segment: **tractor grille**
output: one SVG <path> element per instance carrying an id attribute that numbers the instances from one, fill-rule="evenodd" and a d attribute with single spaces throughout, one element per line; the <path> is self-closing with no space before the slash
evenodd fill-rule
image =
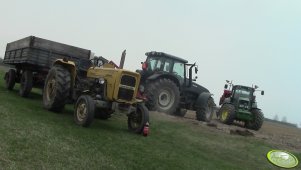
<path id="1" fill-rule="evenodd" d="M 121 84 L 124 85 L 128 86 L 135 87 L 136 81 L 135 77 L 134 77 L 127 75 L 123 75 L 121 79 Z"/>
<path id="2" fill-rule="evenodd" d="M 136 78 L 132 76 L 127 75 L 123 75 L 121 78 L 120 87 L 119 85 L 118 99 L 120 99 L 130 101 L 133 99 L 136 85 Z"/>
<path id="3" fill-rule="evenodd" d="M 243 100 L 239 100 L 239 108 L 248 110 L 249 108 L 249 101 Z"/>

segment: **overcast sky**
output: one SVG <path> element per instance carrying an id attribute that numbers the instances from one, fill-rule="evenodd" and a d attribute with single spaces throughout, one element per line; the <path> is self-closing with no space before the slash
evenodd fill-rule
<path id="1" fill-rule="evenodd" d="M 301 81 L 300 77 L 301 69 L 301 0 L 295 0 L 181 0 L 153 0 L 149 1 L 137 0 L 114 0 L 106 1 L 96 0 L 92 1 L 76 0 L 53 0 L 49 1 L 35 0 L 18 1 L 14 0 L 0 0 L 0 57 L 4 55 L 6 43 L 32 35 L 92 50 L 96 55 L 100 55 L 119 63 L 121 52 L 127 48 L 127 55 L 125 67 L 133 71 L 141 67 L 140 62 L 145 59 L 145 52 L 152 51 L 160 51 L 179 56 L 193 62 L 197 62 L 199 69 L 197 82 L 206 87 L 214 94 L 215 103 L 218 103 L 226 79 L 232 80 L 236 84 L 250 85 L 255 84 L 265 91 L 265 96 L 257 95 L 258 104 L 267 118 L 273 118 L 277 114 L 280 120 L 286 115 L 288 122 L 301 123 Z"/>

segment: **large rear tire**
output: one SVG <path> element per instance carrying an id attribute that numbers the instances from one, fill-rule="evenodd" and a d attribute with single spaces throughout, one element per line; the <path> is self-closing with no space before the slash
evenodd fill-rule
<path id="1" fill-rule="evenodd" d="M 86 127 L 90 126 L 93 121 L 95 112 L 95 103 L 91 96 L 87 95 L 81 95 L 77 100 L 76 105 L 75 103 L 74 115 L 74 119 L 75 123 L 81 126 Z"/>
<path id="2" fill-rule="evenodd" d="M 144 104 L 138 103 L 136 107 L 136 111 L 131 112 L 128 116 L 128 127 L 129 131 L 136 133 L 142 133 L 144 127 L 149 121 L 149 112 L 147 108 L 146 108 Z"/>
<path id="3" fill-rule="evenodd" d="M 220 112 L 220 116 L 219 117 L 221 122 L 225 124 L 229 124 L 228 125 L 232 124 L 235 118 L 235 107 L 233 105 L 229 104 L 223 104 L 219 111 Z"/>
<path id="4" fill-rule="evenodd" d="M 178 86 L 173 81 L 169 79 L 163 78 L 149 84 L 146 90 L 146 96 L 148 100 L 147 102 L 147 106 L 148 106 L 150 110 L 154 110 L 159 112 L 163 112 L 169 114 L 174 114 L 179 105 L 180 99 L 180 92 Z"/>
<path id="5" fill-rule="evenodd" d="M 256 131 L 260 129 L 262 125 L 264 120 L 264 116 L 262 112 L 260 112 L 262 111 L 258 109 L 255 109 L 251 110 L 252 115 L 253 113 L 254 119 L 250 121 L 247 121 L 245 124 L 246 128 L 253 129 L 251 130 L 256 130 Z"/>
<path id="6" fill-rule="evenodd" d="M 20 80 L 20 84 L 19 95 L 23 97 L 28 97 L 28 96 L 30 93 L 32 88 L 33 76 L 31 71 L 26 70 L 24 71 L 23 72 Z"/>
<path id="7" fill-rule="evenodd" d="M 13 69 L 9 69 L 9 71 L 5 73 L 5 78 L 4 76 L 5 82 L 5 86 L 8 90 L 12 90 L 14 88 L 16 81 L 16 71 Z"/>
<path id="8" fill-rule="evenodd" d="M 197 109 L 196 112 L 196 119 L 200 121 L 210 122 L 214 113 L 214 109 L 215 105 L 214 101 L 212 97 L 209 97 L 206 104 L 203 104 L 203 106 Z"/>
<path id="9" fill-rule="evenodd" d="M 65 68 L 64 67 L 59 65 L 55 65 L 50 69 L 46 78 L 44 87 L 43 92 L 43 103 L 45 109 L 53 111 L 58 112 L 59 112 L 63 109 L 70 94 L 71 80 L 70 72 Z"/>

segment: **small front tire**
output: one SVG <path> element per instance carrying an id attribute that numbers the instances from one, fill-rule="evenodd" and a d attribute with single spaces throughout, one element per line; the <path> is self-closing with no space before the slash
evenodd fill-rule
<path id="1" fill-rule="evenodd" d="M 212 117 L 213 117 L 215 104 L 213 98 L 211 97 L 209 97 L 207 101 L 207 103 L 202 104 L 202 107 L 196 109 L 196 119 L 200 121 L 209 122 L 211 121 Z"/>
<path id="2" fill-rule="evenodd" d="M 131 112 L 128 116 L 128 127 L 129 131 L 136 133 L 142 133 L 144 127 L 149 121 L 149 112 L 147 108 L 146 108 L 144 104 L 138 103 L 136 107 L 136 111 Z"/>
<path id="3" fill-rule="evenodd" d="M 76 105 L 75 103 L 74 114 L 74 119 L 75 123 L 81 126 L 86 127 L 90 126 L 93 121 L 94 117 L 95 109 L 95 103 L 91 96 L 85 95 L 81 95 L 77 100 Z"/>

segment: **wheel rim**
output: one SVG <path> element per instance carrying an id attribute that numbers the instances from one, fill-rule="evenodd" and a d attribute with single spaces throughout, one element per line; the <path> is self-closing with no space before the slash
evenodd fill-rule
<path id="1" fill-rule="evenodd" d="M 175 97 L 171 91 L 169 90 L 164 90 L 166 89 L 162 90 L 158 97 L 158 103 L 161 108 L 165 110 L 170 108 L 174 102 L 175 98 Z"/>
<path id="2" fill-rule="evenodd" d="M 135 129 L 139 128 L 140 124 L 141 126 L 142 118 L 142 112 L 141 110 L 137 108 L 136 112 L 132 112 L 130 116 L 130 120 L 131 128 Z"/>
<path id="3" fill-rule="evenodd" d="M 80 101 L 77 107 L 76 112 L 77 118 L 81 123 L 87 116 L 87 106 L 85 102 L 84 101 Z"/>
<path id="4" fill-rule="evenodd" d="M 55 96 L 56 86 L 56 80 L 53 78 L 51 79 L 47 82 L 46 89 L 46 96 L 48 101 L 52 100 Z"/>
<path id="5" fill-rule="evenodd" d="M 225 121 L 228 116 L 229 112 L 226 110 L 222 112 L 221 116 L 221 120 L 224 121 Z"/>

